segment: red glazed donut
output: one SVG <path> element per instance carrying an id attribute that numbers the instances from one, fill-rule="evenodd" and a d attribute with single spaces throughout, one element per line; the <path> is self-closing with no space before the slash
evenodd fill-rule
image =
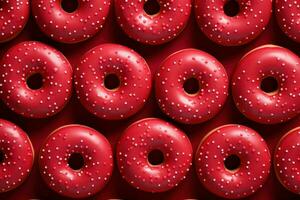
<path id="1" fill-rule="evenodd" d="M 164 192 L 178 185 L 180 181 L 184 178 L 192 163 L 192 146 L 187 136 L 182 132 L 172 125 L 159 119 L 151 118 L 147 118 L 134 123 L 126 129 L 117 145 L 117 161 L 120 172 L 123 178 L 134 187 L 149 192 Z M 159 160 L 157 154 L 155 163 L 149 159 L 154 152 L 160 153 L 162 158 Z"/>
<path id="2" fill-rule="evenodd" d="M 252 129 L 239 125 L 226 125 L 217 128 L 205 136 L 199 146 L 195 156 L 195 163 L 198 176 L 203 185 L 211 192 L 221 197 L 231 199 L 243 198 L 252 194 L 262 187 L 268 176 L 270 171 L 271 160 L 269 151 L 267 145 L 262 137 Z"/>
<path id="3" fill-rule="evenodd" d="M 128 118 L 140 110 L 146 101 L 151 91 L 151 72 L 145 60 L 135 52 L 127 47 L 115 44 L 104 44 L 96 47 L 87 52 L 83 57 L 79 66 L 75 71 L 74 79 L 78 97 L 85 108 L 95 115 L 101 118 L 113 120 Z M 108 83 L 111 79 L 116 81 L 111 85 L 106 85 L 106 80 Z"/>
<path id="4" fill-rule="evenodd" d="M 277 20 L 280 27 L 285 34 L 295 41 L 300 43 L 300 0 L 276 0 L 275 3 L 275 8 Z"/>
<path id="5" fill-rule="evenodd" d="M 0 119 L 0 192 L 6 192 L 16 188 L 23 183 L 30 173 L 33 164 L 34 158 L 34 151 L 30 140 L 25 132 L 21 129 L 12 123 L 6 120 Z"/>
<path id="6" fill-rule="evenodd" d="M 202 51 L 194 49 L 186 49 L 175 53 L 168 57 L 162 64 L 157 74 L 155 82 L 156 96 L 162 111 L 176 121 L 188 124 L 194 124 L 206 121 L 214 117 L 218 113 L 225 102 L 228 94 L 228 79 L 226 71 L 221 63 L 212 56 Z M 184 85 L 192 80 L 196 81 L 197 91 L 190 93 L 187 92 Z"/>
<path id="7" fill-rule="evenodd" d="M 156 0 L 159 5 L 160 9 L 158 13 L 154 14 L 147 14 L 143 6 L 151 0 L 115 0 L 115 11 L 117 18 L 118 22 L 125 33 L 130 37 L 139 42 L 152 45 L 157 45 L 165 43 L 173 39 L 181 33 L 185 27 L 188 21 L 191 11 L 191 0 Z"/>
<path id="8" fill-rule="evenodd" d="M 244 115 L 250 119 L 260 123 L 269 124 L 281 123 L 290 119 L 297 115 L 300 111 L 300 83 L 299 79 L 300 75 L 300 58 L 292 52 L 282 47 L 271 45 L 265 45 L 251 51 L 242 58 L 236 69 L 232 79 L 232 89 L 233 97 L 237 107 Z M 272 80 L 276 86 L 270 90 L 263 90 L 264 82 L 268 80 Z"/>
<path id="9" fill-rule="evenodd" d="M 233 16 L 227 15 L 225 11 L 226 4 L 232 1 L 226 0 L 216 0 L 212 1 L 202 0 L 195 0 L 195 8 L 196 18 L 199 26 L 205 35 L 211 40 L 221 45 L 226 46 L 239 46 L 248 43 L 254 39 L 263 32 L 269 21 L 271 16 L 272 10 L 272 0 L 235 0 L 239 5 L 239 10 L 237 14 Z"/>
<path id="10" fill-rule="evenodd" d="M 29 1 L 30 0 L 1 0 L 0 5 L 0 43 L 8 41 L 16 37 L 24 28 L 28 20 L 30 12 Z"/>
<path id="11" fill-rule="evenodd" d="M 281 138 L 278 144 L 274 154 L 274 165 L 276 174 L 279 180 L 284 187 L 291 191 L 295 193 L 300 194 L 300 175 L 299 171 L 300 167 L 300 153 L 299 155 L 300 149 L 300 126 L 288 132 L 288 133 Z"/>
<path id="12" fill-rule="evenodd" d="M 113 161 L 112 150 L 110 144 L 104 136 L 92 128 L 80 125 L 68 125 L 55 130 L 47 139 L 40 152 L 39 161 L 40 171 L 43 178 L 46 183 L 51 189 L 64 196 L 75 198 L 83 198 L 93 195 L 101 190 L 108 182 L 112 173 L 113 165 Z M 75 163 L 71 162 L 75 159 Z"/>
<path id="13" fill-rule="evenodd" d="M 70 13 L 64 10 L 62 6 L 62 0 L 32 0 L 31 5 L 33 14 L 40 29 L 48 36 L 54 40 L 64 43 L 77 43 L 85 40 L 95 35 L 103 26 L 109 11 L 110 4 L 110 0 L 78 0 L 78 6 L 75 11 Z"/>
<path id="14" fill-rule="evenodd" d="M 59 112 L 63 108 L 70 98 L 72 90 L 72 68 L 70 64 L 63 54 L 51 47 L 39 42 L 28 41 L 16 45 L 7 51 L 0 63 L 0 92 L 2 99 L 11 110 L 26 117 L 35 118 L 42 118 L 51 116 Z M 41 76 L 41 87 L 32 89 L 28 85 L 28 80 L 32 77 L 37 75 Z"/>

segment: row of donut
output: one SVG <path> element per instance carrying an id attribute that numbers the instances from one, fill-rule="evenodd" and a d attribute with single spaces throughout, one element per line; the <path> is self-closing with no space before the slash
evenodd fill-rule
<path id="1" fill-rule="evenodd" d="M 202 140 L 194 157 L 195 168 L 202 185 L 213 193 L 219 196 L 233 199 L 246 197 L 254 193 L 261 188 L 268 177 L 271 165 L 271 156 L 267 145 L 263 138 L 255 131 L 242 125 L 228 124 L 217 128 L 208 133 Z M 193 154 L 192 146 L 187 136 L 183 132 L 167 122 L 154 118 L 147 118 L 134 123 L 127 128 L 119 139 L 116 148 L 116 159 L 119 170 L 123 178 L 135 188 L 148 192 L 163 192 L 169 190 L 178 185 L 180 181 L 184 179 L 192 164 Z M 80 125 L 68 125 L 60 128 L 51 133 L 42 146 L 38 157 L 39 169 L 44 181 L 51 189 L 64 196 L 75 198 L 81 198 L 93 195 L 101 190 L 110 179 L 113 169 L 113 152 L 110 144 L 104 136 L 92 128 Z M 14 189 L 22 183 L 29 174 L 33 164 L 34 156 L 34 151 L 29 138 L 20 128 L 8 121 L 0 120 L 1 163 L 0 168 L 0 191 L 4 192 Z M 278 179 L 287 189 L 300 195 L 299 180 L 299 170 L 300 127 L 290 131 L 280 140 L 274 154 L 274 166 Z M 163 157 L 159 160 L 151 160 L 151 154 L 156 151 L 160 152 Z M 235 165 L 229 163 L 233 157 L 239 160 Z M 77 163 L 73 161 L 77 158 Z"/>
<path id="2" fill-rule="evenodd" d="M 236 1 L 240 10 L 232 16 L 226 12 L 227 4 L 233 1 L 215 0 L 217 1 L 195 0 L 194 5 L 196 15 L 196 19 L 201 29 L 206 36 L 213 41 L 221 45 L 230 46 L 234 46 L 246 44 L 254 39 L 264 31 L 270 19 L 272 11 L 272 0 L 244 0 Z M 156 13 L 147 13 L 147 4 L 153 4 L 153 0 L 114 0 L 115 13 L 119 25 L 128 36 L 139 42 L 152 45 L 156 45 L 168 42 L 173 39 L 182 32 L 188 21 L 192 7 L 192 0 L 168 0 L 156 1 L 159 8 Z M 65 0 L 60 1 L 46 0 L 32 0 L 31 4 L 33 16 L 41 30 L 49 37 L 59 42 L 66 43 L 75 43 L 83 41 L 95 35 L 103 26 L 109 11 L 112 0 L 103 0 L 105 1 L 93 0 L 86 1 L 78 0 L 73 0 L 79 4 L 76 9 L 70 11 L 63 6 Z M 10 40 L 18 35 L 24 27 L 29 17 L 30 9 L 29 0 L 6 0 L 1 4 L 0 23 L 1 27 L 0 41 L 2 42 Z M 283 31 L 291 38 L 300 43 L 300 26 L 299 22 L 300 18 L 299 0 L 275 0 L 275 9 L 278 22 Z"/>
<path id="3" fill-rule="evenodd" d="M 128 48 L 117 44 L 102 44 L 90 50 L 82 56 L 80 63 L 74 69 L 74 82 L 78 98 L 84 107 L 92 113 L 102 119 L 115 120 L 128 118 L 140 110 L 147 100 L 152 88 L 152 79 L 151 72 L 146 62 L 139 54 Z M 4 55 L 0 63 L 0 97 L 11 110 L 26 117 L 37 118 L 49 117 L 59 112 L 67 103 L 72 93 L 73 77 L 72 67 L 64 55 L 51 47 L 38 42 L 27 41 L 11 47 Z M 252 50 L 243 57 L 237 66 L 231 82 L 233 98 L 237 107 L 246 117 L 259 123 L 272 124 L 284 122 L 296 116 L 300 111 L 300 58 L 289 50 L 282 47 L 271 45 L 265 45 Z M 158 104 L 163 112 L 176 121 L 187 124 L 195 124 L 207 121 L 215 116 L 221 109 L 227 99 L 229 82 L 226 71 L 221 63 L 214 57 L 202 51 L 194 49 L 184 49 L 169 56 L 163 61 L 155 76 L 155 91 Z M 42 81 L 37 89 L 30 86 L 31 77 L 35 77 L 40 74 Z M 267 80 L 274 80 L 277 85 L 273 90 L 264 90 L 263 84 Z M 195 90 L 189 90 L 188 85 L 190 81 L 194 81 L 190 88 Z"/>

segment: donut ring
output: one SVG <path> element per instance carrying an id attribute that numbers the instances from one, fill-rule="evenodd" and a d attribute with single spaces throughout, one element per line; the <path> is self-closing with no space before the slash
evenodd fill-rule
<path id="1" fill-rule="evenodd" d="M 9 41 L 16 37 L 24 28 L 29 18 L 30 13 L 29 0 L 6 0 L 0 2 L 1 3 L 0 8 L 0 34 L 0 43 Z"/>
<path id="2" fill-rule="evenodd" d="M 151 72 L 145 60 L 137 53 L 127 47 L 115 44 L 104 44 L 96 47 L 87 52 L 83 57 L 79 66 L 74 72 L 75 85 L 78 97 L 82 104 L 88 111 L 101 118 L 105 119 L 114 120 L 127 118 L 131 116 L 141 109 L 145 103 L 151 91 Z M 105 80 L 110 75 L 115 75 L 119 82 L 116 88 L 108 88 L 105 84 Z"/>
<path id="3" fill-rule="evenodd" d="M 270 153 L 267 144 L 261 136 L 253 130 L 244 126 L 231 124 L 216 128 L 206 135 L 200 143 L 195 156 L 195 163 L 198 176 L 200 180 L 207 190 L 223 198 L 237 199 L 246 197 L 256 192 L 260 188 L 261 188 L 269 175 L 271 162 Z M 233 155 L 238 157 L 240 161 L 239 166 L 233 169 L 228 169 L 225 164 L 226 159 Z"/>
<path id="4" fill-rule="evenodd" d="M 289 37 L 295 41 L 300 43 L 300 9 L 299 4 L 300 6 L 300 0 L 276 0 L 275 3 L 275 8 L 277 21 L 280 27 L 285 34 Z"/>
<path id="5" fill-rule="evenodd" d="M 0 169 L 0 192 L 6 192 L 14 189 L 22 184 L 29 175 L 33 165 L 34 159 L 34 152 L 33 147 L 29 138 L 24 131 L 14 124 L 6 120 L 0 119 L 0 150 L 1 154 Z"/>
<path id="6" fill-rule="evenodd" d="M 221 63 L 212 56 L 202 51 L 194 49 L 186 49 L 177 52 L 168 57 L 162 64 L 157 74 L 155 81 L 156 96 L 159 105 L 163 112 L 176 121 L 187 124 L 194 124 L 206 121 L 214 117 L 221 109 L 227 98 L 228 92 L 228 79 L 226 71 Z M 185 82 L 192 78 L 199 82 L 199 88 L 197 92 L 192 94 L 187 93 L 184 87 Z"/>
<path id="7" fill-rule="evenodd" d="M 74 12 L 70 13 L 64 10 L 62 6 L 62 0 L 32 0 L 31 7 L 32 5 L 32 11 L 35 19 L 42 32 L 52 39 L 59 42 L 64 43 L 76 43 L 81 42 L 88 39 L 93 36 L 101 29 L 102 29 L 109 11 L 110 4 L 111 4 L 110 0 L 78 0 L 78 7 Z"/>
<path id="8" fill-rule="evenodd" d="M 147 14 L 144 9 L 144 5 L 149 0 L 130 0 L 128 3 L 128 0 L 115 0 L 115 11 L 117 18 L 118 23 L 125 33 L 131 38 L 139 42 L 146 44 L 153 45 L 157 45 L 165 43 L 173 39 L 179 35 L 183 30 L 187 24 L 191 11 L 191 0 L 157 0 L 160 6 L 160 9 L 158 13 L 153 15 Z"/>
<path id="9" fill-rule="evenodd" d="M 129 126 L 125 131 L 118 142 L 116 151 L 118 167 L 123 178 L 134 187 L 141 190 L 149 192 L 164 192 L 178 185 L 181 180 L 184 179 L 186 174 L 189 170 L 192 163 L 192 146 L 187 136 L 182 132 L 172 125 L 162 120 L 153 118 L 148 118 L 136 122 Z M 163 160 L 158 164 L 152 164 L 149 160 L 149 154 L 154 150 L 159 150 L 163 155 Z"/>
<path id="10" fill-rule="evenodd" d="M 226 0 L 216 0 L 212 1 L 200 0 L 195 0 L 195 8 L 196 18 L 199 26 L 202 31 L 209 39 L 218 44 L 225 46 L 239 46 L 248 43 L 253 40 L 264 31 L 271 17 L 272 9 L 272 0 L 240 0 L 236 1 L 239 5 L 239 12 L 234 16 L 230 16 L 226 15 L 224 7 L 228 1 Z"/>
<path id="11" fill-rule="evenodd" d="M 26 117 L 35 118 L 45 118 L 56 114 L 65 106 L 71 96 L 72 88 L 72 68 L 70 64 L 63 54 L 51 47 L 39 42 L 27 41 L 16 45 L 9 49 L 3 57 L 0 63 L 0 94 L 5 104 L 13 111 Z M 27 81 L 30 77 L 37 74 L 42 75 L 42 86 L 37 89 L 33 89 L 29 88 Z"/>
<path id="12" fill-rule="evenodd" d="M 297 194 L 300 194 L 300 176 L 299 171 L 300 167 L 299 163 L 300 137 L 300 127 L 297 127 L 286 134 L 281 138 L 274 153 L 274 166 L 276 174 L 278 179 L 285 188 Z"/>
<path id="13" fill-rule="evenodd" d="M 238 109 L 248 118 L 254 121 L 265 124 L 272 124 L 284 122 L 296 116 L 300 111 L 300 83 L 298 80 L 300 76 L 300 58 L 289 50 L 282 47 L 271 45 L 265 45 L 251 51 L 242 58 L 237 67 L 233 75 L 232 82 L 232 92 L 235 103 Z M 261 87 L 262 81 L 267 78 L 271 78 L 275 80 L 278 86 L 275 91 L 265 92 Z"/>
<path id="14" fill-rule="evenodd" d="M 74 198 L 84 198 L 93 195 L 101 190 L 107 183 L 112 175 L 113 163 L 112 149 L 109 142 L 102 134 L 91 128 L 80 125 L 67 125 L 69 126 L 64 126 L 54 131 L 47 139 L 44 145 L 42 146 L 39 157 L 39 164 L 42 177 L 46 183 L 52 190 L 64 196 Z M 80 154 L 84 164 L 80 168 L 73 169 L 69 162 L 69 160 L 73 154 Z"/>

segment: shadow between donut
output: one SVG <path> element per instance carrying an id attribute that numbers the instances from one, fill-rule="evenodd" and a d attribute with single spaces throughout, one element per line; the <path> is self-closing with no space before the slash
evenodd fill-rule
<path id="1" fill-rule="evenodd" d="M 276 19 L 274 15 L 271 21 L 273 30 L 272 31 L 278 34 L 272 35 L 274 39 L 274 44 L 277 45 L 287 48 L 291 50 L 299 56 L 300 56 L 300 47 L 299 43 L 298 43 L 294 41 L 285 34 L 281 29 L 276 21 Z"/>

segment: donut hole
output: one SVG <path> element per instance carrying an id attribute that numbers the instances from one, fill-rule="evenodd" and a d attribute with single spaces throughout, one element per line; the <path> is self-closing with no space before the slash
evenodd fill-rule
<path id="1" fill-rule="evenodd" d="M 262 79 L 260 87 L 261 89 L 262 90 L 267 93 L 275 93 L 278 89 L 279 86 L 278 83 L 277 79 L 273 77 L 269 76 L 270 77 L 266 77 Z"/>
<path id="2" fill-rule="evenodd" d="M 238 0 L 227 0 L 225 4 L 224 5 L 224 13 L 228 16 L 233 17 L 237 15 L 238 15 L 238 14 L 240 11 L 240 6 L 238 2 L 236 1 Z"/>
<path id="3" fill-rule="evenodd" d="M 1 149 L 0 151 L 0 163 L 4 162 L 5 158 L 5 154 Z"/>
<path id="4" fill-rule="evenodd" d="M 198 93 L 200 89 L 200 85 L 198 80 L 195 78 L 191 78 L 187 79 L 184 83 L 183 87 L 186 93 L 190 95 L 194 95 Z"/>
<path id="5" fill-rule="evenodd" d="M 79 4 L 78 0 L 62 0 L 61 3 L 62 9 L 67 12 L 69 13 L 73 13 L 74 12 L 78 9 L 79 5 Z"/>
<path id="6" fill-rule="evenodd" d="M 162 151 L 156 149 L 151 151 L 150 151 L 148 155 L 148 162 L 152 165 L 159 165 L 163 163 L 164 161 L 164 155 Z"/>
<path id="7" fill-rule="evenodd" d="M 147 0 L 144 5 L 144 11 L 149 15 L 154 15 L 159 13 L 160 11 L 160 5 L 158 1 L 156 0 Z"/>
<path id="8" fill-rule="evenodd" d="M 227 169 L 232 171 L 236 170 L 240 167 L 241 163 L 241 162 L 240 158 L 236 155 L 231 155 L 229 156 L 225 159 L 224 164 L 226 168 Z"/>
<path id="9" fill-rule="evenodd" d="M 33 74 L 32 74 L 28 77 L 27 78 L 26 82 L 28 87 L 33 90 L 37 90 L 41 88 L 42 88 L 43 84 L 43 76 L 39 73 L 35 73 Z"/>
<path id="10" fill-rule="evenodd" d="M 109 74 L 105 76 L 104 80 L 104 84 L 105 88 L 106 88 L 110 90 L 117 90 L 115 89 L 119 88 L 120 84 L 120 80 L 118 76 L 115 74 Z"/>
<path id="11" fill-rule="evenodd" d="M 68 163 L 69 167 L 73 169 L 73 170 L 77 170 L 81 169 L 84 165 L 84 159 L 82 155 L 83 154 L 77 153 L 72 153 L 69 158 L 68 161 Z"/>

